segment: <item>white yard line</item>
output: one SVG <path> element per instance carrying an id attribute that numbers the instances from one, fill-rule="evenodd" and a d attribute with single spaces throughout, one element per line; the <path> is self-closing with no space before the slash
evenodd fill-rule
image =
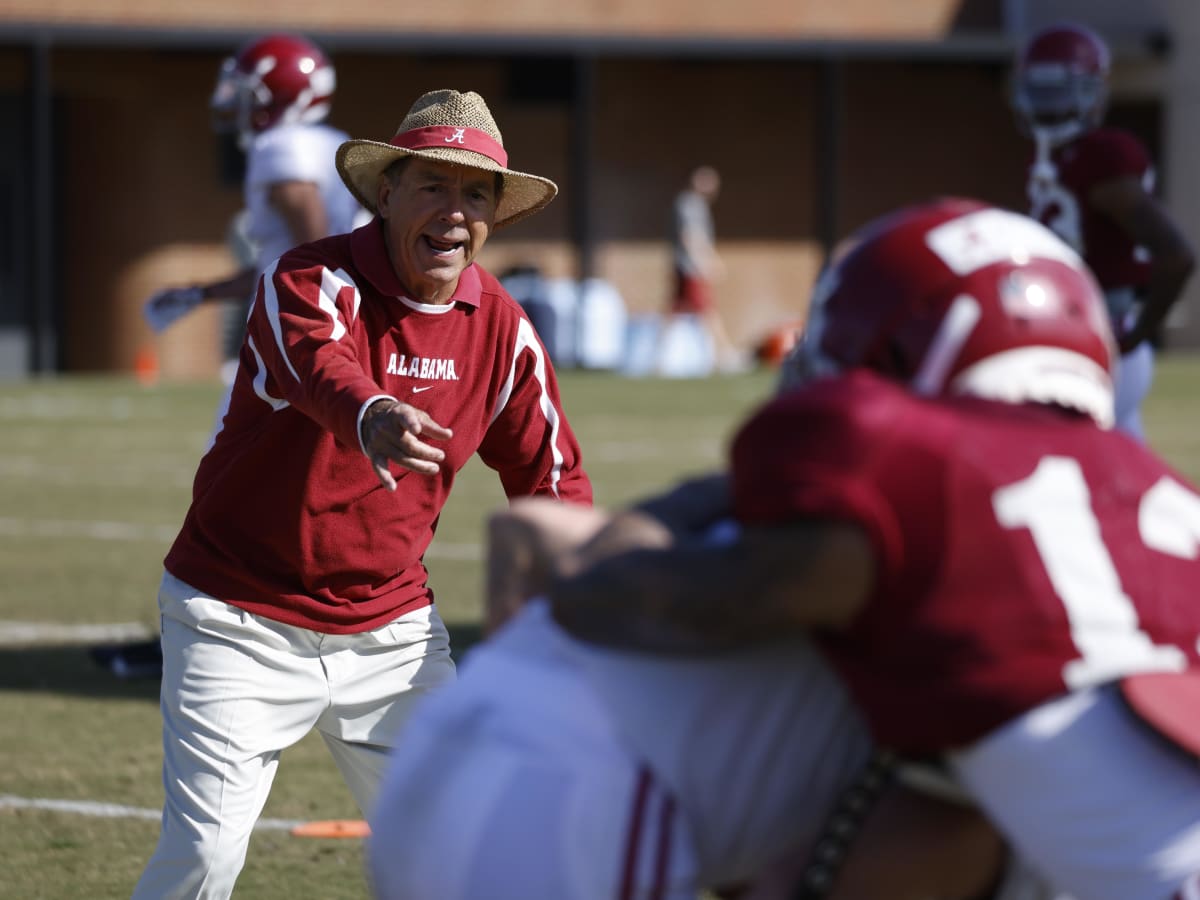
<path id="1" fill-rule="evenodd" d="M 134 417 L 135 405 L 133 397 L 120 395 L 107 398 L 42 394 L 35 393 L 25 396 L 0 398 L 0 419 L 33 419 L 45 421 L 97 421 L 107 423 L 113 420 L 124 421 Z"/>
<path id="2" fill-rule="evenodd" d="M 103 483 L 108 487 L 143 487 L 150 479 L 158 486 L 172 488 L 188 488 L 193 484 L 192 471 L 165 457 L 144 460 L 137 464 L 129 463 L 119 466 L 109 466 L 104 470 Z M 97 482 L 97 472 L 75 464 L 62 464 L 46 463 L 35 457 L 0 457 L 0 478 L 18 480 L 35 480 L 39 483 L 60 486 L 94 486 Z"/>
<path id="3" fill-rule="evenodd" d="M 141 541 L 171 544 L 178 532 L 178 526 L 131 523 L 127 522 L 43 519 L 27 519 L 12 517 L 0 517 L 0 537 L 80 538 L 107 541 Z M 426 552 L 426 558 L 471 561 L 483 560 L 483 552 L 480 543 L 457 543 L 435 541 Z"/>
<path id="4" fill-rule="evenodd" d="M 144 525 L 126 522 L 100 521 L 19 519 L 12 517 L 0 517 L 0 536 L 14 537 L 61 538 L 84 538 L 108 541 L 144 541 L 169 542 L 173 540 L 178 531 L 178 527 L 159 525 Z"/>
<path id="5" fill-rule="evenodd" d="M 154 634 L 144 623 L 81 624 L 61 624 L 40 622 L 6 621 L 0 620 L 0 647 L 45 644 L 54 645 L 118 643 L 149 638 Z"/>
<path id="6" fill-rule="evenodd" d="M 161 810 L 98 802 L 58 800 L 43 798 L 27 798 L 10 795 L 0 795 L 0 809 L 31 809 L 105 818 L 127 818 L 157 821 L 161 820 Z M 259 830 L 283 830 L 288 831 L 300 825 L 304 824 L 304 820 L 293 820 L 262 818 L 256 823 L 255 828 Z"/>

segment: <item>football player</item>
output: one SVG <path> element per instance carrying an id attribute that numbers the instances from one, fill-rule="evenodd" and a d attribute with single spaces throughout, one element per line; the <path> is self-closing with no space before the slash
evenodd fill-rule
<path id="1" fill-rule="evenodd" d="M 872 758 L 865 725 L 831 670 L 804 635 L 792 634 L 771 647 L 747 646 L 718 654 L 673 652 L 613 650 L 574 639 L 552 620 L 546 600 L 534 599 L 555 577 L 632 549 L 669 548 L 683 538 L 717 549 L 735 536 L 725 476 L 699 479 L 614 518 L 591 508 L 518 500 L 489 522 L 487 621 L 495 636 L 468 654 L 458 680 L 420 707 L 400 735 L 404 751 L 389 768 L 372 818 L 368 854 L 375 896 L 388 899 L 517 900 L 535 897 L 693 900 L 702 888 L 725 898 L 781 899 L 779 871 L 791 871 L 797 849 L 816 845 L 826 822 L 837 822 L 838 845 L 821 842 L 820 865 L 805 870 L 806 879 L 830 888 L 829 873 L 890 778 L 890 763 Z M 974 810 L 943 804 L 920 819 L 926 828 L 935 815 L 943 865 L 923 868 L 915 853 L 873 858 L 871 867 L 851 872 L 846 900 L 875 895 L 897 900 L 973 896 L 991 882 L 1003 845 Z M 738 596 L 732 595 L 714 627 L 736 619 Z M 625 636 L 637 647 L 636 628 Z M 772 868 L 773 882 L 759 877 Z"/>
<path id="2" fill-rule="evenodd" d="M 1013 77 L 1012 103 L 1021 129 L 1034 143 L 1033 159 L 1028 168 L 1027 189 L 1031 215 L 1048 225 L 1083 256 L 1102 286 L 1122 356 L 1116 375 L 1116 426 L 1142 438 L 1140 406 L 1151 385 L 1153 370 L 1152 340 L 1171 307 L 1179 297 L 1194 266 L 1194 253 L 1188 241 L 1154 194 L 1155 173 L 1147 151 L 1137 137 L 1127 131 L 1102 126 L 1107 102 L 1110 52 L 1097 34 L 1080 25 L 1062 24 L 1037 32 L 1018 54 Z"/>
<path id="3" fill-rule="evenodd" d="M 730 475 L 737 537 L 721 545 L 679 542 L 669 548 L 618 554 L 552 586 L 549 615 L 573 636 L 625 651 L 697 653 L 781 640 L 808 629 L 847 687 L 876 741 L 904 756 L 940 759 L 1021 856 L 1071 896 L 1096 900 L 1191 898 L 1200 887 L 1200 735 L 1193 710 L 1200 691 L 1199 616 L 1192 589 L 1200 575 L 1200 496 L 1189 482 L 1137 442 L 1114 430 L 1110 372 L 1116 352 L 1100 289 L 1077 253 L 1032 219 L 967 201 L 945 200 L 897 212 L 867 227 L 819 283 L 807 332 L 794 357 L 798 383 L 754 415 L 734 441 Z"/>
<path id="4" fill-rule="evenodd" d="M 808 330 L 793 361 L 799 383 L 757 413 L 735 439 L 729 478 L 697 482 L 607 523 L 571 525 L 556 512 L 531 542 L 528 504 L 496 518 L 488 556 L 524 567 L 524 584 L 493 580 L 492 624 L 514 617 L 468 659 L 460 683 L 431 698 L 406 727 L 403 763 L 392 768 L 372 818 L 371 864 L 380 897 L 671 896 L 752 881 L 777 858 L 811 845 L 803 896 L 976 896 L 1000 878 L 1002 851 L 970 809 L 944 804 L 935 815 L 959 820 L 940 829 L 910 806 L 872 846 L 907 848 L 855 864 L 852 836 L 889 770 L 866 765 L 868 736 L 905 757 L 940 760 L 1022 859 L 1073 896 L 1095 900 L 1166 898 L 1195 886 L 1200 867 L 1200 742 L 1188 701 L 1198 684 L 1196 583 L 1200 498 L 1186 481 L 1128 436 L 1114 432 L 1111 371 L 1117 353 L 1100 289 L 1081 258 L 1049 230 L 1027 217 L 960 199 L 902 210 L 857 234 L 820 281 Z M 940 832 L 964 843 L 925 842 L 921 866 L 907 851 L 920 835 Z"/>
<path id="5" fill-rule="evenodd" d="M 217 132 L 235 132 L 246 157 L 243 212 L 235 229 L 253 249 L 255 259 L 226 279 L 161 291 L 149 298 L 143 311 L 149 324 L 158 333 L 204 301 L 235 300 L 240 304 L 242 322 L 260 272 L 272 261 L 296 245 L 329 235 L 348 232 L 369 218 L 343 184 L 334 167 L 334 152 L 349 136 L 324 122 L 330 110 L 336 84 L 335 68 L 321 49 L 303 37 L 276 33 L 252 41 L 223 62 L 210 103 Z M 240 344 L 240 327 L 238 345 L 226 350 L 235 360 Z"/>

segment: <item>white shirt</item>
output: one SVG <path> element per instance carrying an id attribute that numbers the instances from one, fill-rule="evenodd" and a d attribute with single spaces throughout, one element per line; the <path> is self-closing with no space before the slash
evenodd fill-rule
<path id="1" fill-rule="evenodd" d="M 340 144 L 350 138 L 346 133 L 325 124 L 290 124 L 269 129 L 255 135 L 248 149 L 244 191 L 248 216 L 247 235 L 257 248 L 257 267 L 260 271 L 296 244 L 287 223 L 271 205 L 269 196 L 272 185 L 284 181 L 308 181 L 318 184 L 328 220 L 329 235 L 349 232 L 370 217 L 344 185 L 335 167 L 335 154 Z"/>

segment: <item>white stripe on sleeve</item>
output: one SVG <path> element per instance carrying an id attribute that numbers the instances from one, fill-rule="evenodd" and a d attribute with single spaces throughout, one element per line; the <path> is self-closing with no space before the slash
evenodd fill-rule
<path id="1" fill-rule="evenodd" d="M 331 323 L 330 340 L 338 341 L 348 332 L 336 306 L 336 298 L 343 288 L 350 287 L 353 291 L 352 321 L 357 318 L 361 302 L 361 294 L 347 272 L 340 268 L 334 271 L 322 267 L 321 283 L 317 298 L 317 305 L 328 317 Z M 278 267 L 279 260 L 275 260 L 263 273 L 265 307 L 277 344 L 290 372 L 296 380 L 301 380 L 291 361 L 283 341 L 278 296 L 274 281 L 274 275 Z"/>
<path id="2" fill-rule="evenodd" d="M 301 380 L 290 359 L 283 341 L 277 293 L 274 283 L 274 275 L 278 267 L 279 260 L 277 259 L 267 267 L 262 276 L 265 305 L 265 312 L 267 316 L 276 340 L 277 346 L 290 372 L 297 382 Z"/>
<path id="3" fill-rule="evenodd" d="M 344 268 L 332 271 L 323 268 L 321 289 L 318 298 L 319 306 L 331 320 L 332 326 L 330 339 L 338 342 L 348 331 L 341 320 L 335 301 L 342 288 L 349 287 L 353 289 L 353 304 L 352 321 L 356 319 L 361 301 L 361 294 Z"/>
<path id="4" fill-rule="evenodd" d="M 563 456 L 559 446 L 560 416 L 552 401 L 546 386 L 546 360 L 541 346 L 535 336 L 532 326 L 525 318 L 518 320 L 518 329 L 511 366 L 505 383 L 499 394 L 489 425 L 495 422 L 507 405 L 514 388 L 517 364 L 522 352 L 528 350 L 534 354 L 535 360 L 534 374 L 540 390 L 539 406 L 551 430 L 550 446 L 553 462 L 550 474 L 551 490 L 558 497 L 558 484 L 561 478 Z"/>
<path id="5" fill-rule="evenodd" d="M 257 396 L 272 407 L 273 412 L 290 406 L 286 399 L 276 398 L 267 393 L 265 386 L 267 374 L 267 370 L 261 355 L 251 335 L 247 335 L 247 344 L 254 356 L 257 369 L 252 382 L 254 391 Z"/>

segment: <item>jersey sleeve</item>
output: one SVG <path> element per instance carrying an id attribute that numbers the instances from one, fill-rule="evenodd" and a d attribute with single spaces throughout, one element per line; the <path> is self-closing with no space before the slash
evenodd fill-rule
<path id="1" fill-rule="evenodd" d="M 261 371 L 255 381 L 255 392 L 273 406 L 284 401 L 315 420 L 347 446 L 361 448 L 359 425 L 362 411 L 372 400 L 390 396 L 367 373 L 349 333 L 354 326 L 359 302 L 358 288 L 343 269 L 334 270 L 306 255 L 305 251 L 293 251 L 274 263 L 263 273 L 247 324 L 248 342 Z"/>
<path id="2" fill-rule="evenodd" d="M 1083 167 L 1086 171 L 1086 180 L 1093 185 L 1128 177 L 1142 179 L 1151 168 L 1151 162 L 1148 152 L 1140 140 L 1131 133 L 1113 129 L 1106 129 L 1096 133 L 1086 146 L 1081 150 Z"/>
<path id="3" fill-rule="evenodd" d="M 498 472 L 507 497 L 539 495 L 590 505 L 592 501 L 592 484 L 582 467 L 580 447 L 563 411 L 555 374 L 548 356 L 528 319 L 519 314 L 509 370 L 497 401 L 491 422 L 478 451 L 483 462 Z"/>
<path id="4" fill-rule="evenodd" d="M 888 442 L 869 413 L 864 415 L 855 385 L 833 380 L 786 394 L 765 405 L 739 432 L 733 443 L 731 481 L 735 515 L 745 525 L 768 525 L 810 518 L 825 518 L 854 523 L 868 535 L 882 564 L 881 572 L 896 571 L 904 555 L 903 532 L 889 496 L 881 489 L 878 474 Z"/>

